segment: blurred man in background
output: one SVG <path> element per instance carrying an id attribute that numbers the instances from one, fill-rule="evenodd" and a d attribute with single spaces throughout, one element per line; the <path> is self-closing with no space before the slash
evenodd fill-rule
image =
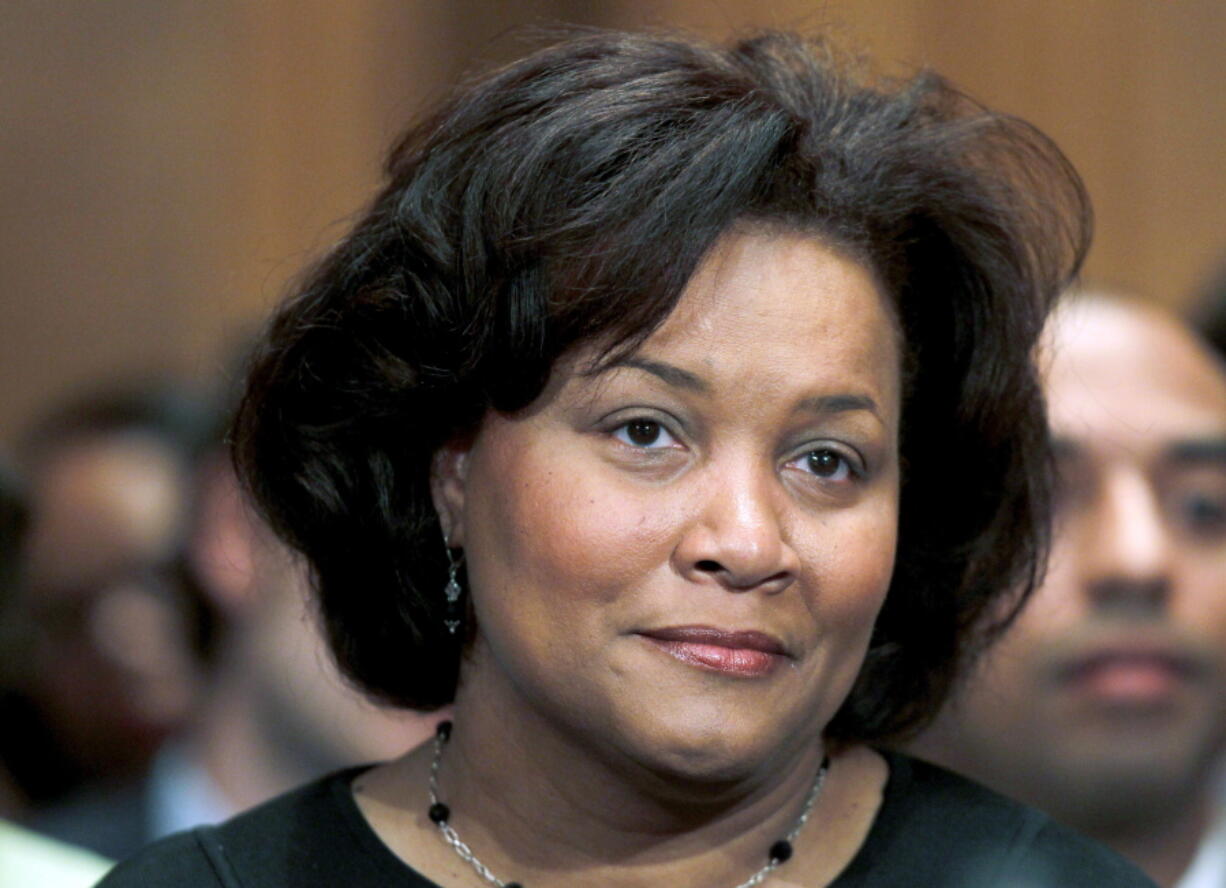
<path id="1" fill-rule="evenodd" d="M 377 707 L 343 682 L 331 660 L 308 602 L 308 576 L 302 561 L 280 544 L 244 500 L 225 454 L 216 453 L 202 466 L 198 520 L 189 550 L 193 566 L 220 617 L 219 637 L 199 715 L 173 754 L 181 788 L 192 790 L 180 795 L 177 806 L 167 797 L 160 834 L 197 823 L 219 820 L 331 770 L 348 765 L 383 760 L 408 750 L 432 734 L 439 716 Z"/>
<path id="2" fill-rule="evenodd" d="M 87 888 L 100 878 L 109 865 L 107 861 L 87 852 L 46 839 L 19 827 L 5 819 L 0 819 L 0 888 Z M 0 620 L 5 612 L 17 587 L 19 554 L 27 523 L 23 492 L 5 460 L 0 459 Z M 19 794 L 0 766 L 0 812 L 7 816 L 20 807 Z"/>
<path id="3" fill-rule="evenodd" d="M 1195 327 L 1216 351 L 1219 358 L 1226 361 L 1226 258 L 1213 271 L 1193 297 L 1191 315 Z"/>
<path id="4" fill-rule="evenodd" d="M 1053 550 L 1045 581 L 1017 620 L 914 750 L 1046 811 L 1057 819 L 1113 847 L 1145 869 L 1162 887 L 1215 888 L 1226 886 L 1226 812 L 1215 803 L 1210 777 L 1226 740 L 1226 376 L 1208 349 L 1186 327 L 1154 308 L 1107 298 L 1083 297 L 1066 304 L 1052 319 L 1041 358 L 1057 460 L 1057 503 Z"/>
<path id="5" fill-rule="evenodd" d="M 192 651 L 196 686 L 191 711 L 182 730 L 164 741 L 139 779 L 119 788 L 112 783 L 91 787 L 34 816 L 30 822 L 46 834 L 122 859 L 153 839 L 197 825 L 219 821 L 329 770 L 399 755 L 431 734 L 438 716 L 380 709 L 343 683 L 330 659 L 308 604 L 306 573 L 301 563 L 278 541 L 246 504 L 230 466 L 223 439 L 233 397 L 224 397 L 205 436 L 207 445 L 196 450 L 187 474 L 187 515 L 173 524 L 178 575 L 206 618 L 177 627 L 185 650 Z"/>
<path id="6" fill-rule="evenodd" d="M 200 598 L 187 583 L 181 556 L 190 520 L 192 475 L 211 423 L 206 403 L 170 382 L 126 386 L 76 399 L 52 410 L 27 436 L 19 452 L 29 494 L 30 524 L 23 548 L 23 581 L 6 616 L 4 721 L 0 755 L 33 805 L 44 805 L 94 781 L 125 782 L 142 773 L 163 741 L 183 724 L 197 693 L 198 673 L 193 645 L 206 632 Z"/>
<path id="7" fill-rule="evenodd" d="M 0 677 L 12 670 L 8 655 L 15 648 L 11 635 L 9 615 L 15 603 L 21 542 L 25 534 L 28 518 L 23 489 L 6 461 L 0 459 Z M 28 801 L 6 763 L 0 758 L 0 817 L 7 818 L 21 815 Z"/>

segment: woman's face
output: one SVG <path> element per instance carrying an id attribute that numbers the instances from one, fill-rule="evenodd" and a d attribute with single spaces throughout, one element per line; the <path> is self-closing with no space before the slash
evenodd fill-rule
<path id="1" fill-rule="evenodd" d="M 489 414 L 471 443 L 443 450 L 436 461 L 435 500 L 454 545 L 463 545 L 478 627 L 473 656 L 464 663 L 461 694 L 528 723 L 555 727 L 669 772 L 714 778 L 736 776 L 814 741 L 851 689 L 892 574 L 898 509 L 899 348 L 893 318 L 869 270 L 807 235 L 758 233 L 728 234 L 700 266 L 668 320 L 629 359 L 593 373 L 593 351 L 560 362 L 544 394 L 521 415 Z"/>

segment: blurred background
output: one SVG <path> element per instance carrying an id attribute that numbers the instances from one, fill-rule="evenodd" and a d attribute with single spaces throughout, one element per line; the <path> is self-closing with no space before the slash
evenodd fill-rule
<path id="1" fill-rule="evenodd" d="M 894 71 L 933 65 L 979 99 L 1034 121 L 1060 143 L 1088 181 L 1099 223 L 1087 278 L 1171 303 L 1186 303 L 1226 248 L 1226 89 L 1226 5 L 1217 0 L 691 0 L 343 0 L 112 0 L 6 0 L 0 9 L 0 400 L 0 445 L 10 443 L 46 401 L 70 390 L 153 367 L 206 379 L 228 360 L 228 344 L 262 317 L 296 271 L 333 240 L 377 182 L 380 158 L 390 139 L 465 70 L 514 57 L 525 47 L 517 27 L 566 22 L 608 26 L 671 25 L 720 36 L 759 25 L 832 29 Z"/>

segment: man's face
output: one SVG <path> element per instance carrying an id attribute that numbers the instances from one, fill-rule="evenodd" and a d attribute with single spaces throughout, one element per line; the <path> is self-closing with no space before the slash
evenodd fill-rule
<path id="1" fill-rule="evenodd" d="M 1137 805 L 1187 805 L 1226 734 L 1226 378 L 1207 351 L 1169 318 L 1124 304 L 1090 300 L 1065 310 L 1051 323 L 1042 359 L 1059 475 L 1054 544 L 1046 580 L 1017 621 L 920 746 L 920 751 L 1089 830 L 1136 814 Z"/>
<path id="2" fill-rule="evenodd" d="M 185 716 L 195 689 L 195 671 L 173 563 L 185 518 L 187 478 L 180 459 L 155 437 L 133 432 L 102 434 L 60 444 L 41 459 L 31 487 L 31 521 L 25 549 L 26 588 L 21 603 L 29 628 L 30 662 L 22 664 L 31 677 L 30 692 L 71 756 L 89 773 L 136 767 Z"/>

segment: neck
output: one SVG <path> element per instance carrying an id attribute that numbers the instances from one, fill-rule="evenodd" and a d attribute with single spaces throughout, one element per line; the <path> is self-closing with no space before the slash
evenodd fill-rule
<path id="1" fill-rule="evenodd" d="M 233 810 L 240 811 L 273 797 L 311 776 L 311 768 L 275 743 L 263 726 L 264 719 L 254 704 L 253 696 L 242 689 L 241 681 L 220 676 L 205 702 L 192 739 L 206 771 Z"/>
<path id="2" fill-rule="evenodd" d="M 483 862 L 502 878 L 536 884 L 574 884 L 576 872 L 584 873 L 581 881 L 613 886 L 668 884 L 737 885 L 768 863 L 767 848 L 790 832 L 802 811 L 823 757 L 819 740 L 769 769 L 771 777 L 753 774 L 737 779 L 700 779 L 646 766 L 614 750 L 596 750 L 588 737 L 572 737 L 528 706 L 504 707 L 488 703 L 506 697 L 461 693 L 456 703 L 454 731 L 442 754 L 438 796 L 451 810 L 450 822 Z M 803 831 L 794 843 L 799 860 L 821 831 Z M 805 865 L 788 862 L 789 874 Z"/>
<path id="3" fill-rule="evenodd" d="M 318 699 L 292 699 L 284 701 L 262 687 L 247 657 L 233 656 L 220 667 L 190 738 L 207 773 L 234 810 L 243 810 L 323 774 L 350 765 L 363 764 L 397 755 L 429 736 L 438 715 L 422 713 L 385 713 L 356 700 L 341 709 L 326 711 L 324 720 L 296 711 L 295 707 L 324 706 L 337 692 L 325 687 L 314 688 Z"/>

